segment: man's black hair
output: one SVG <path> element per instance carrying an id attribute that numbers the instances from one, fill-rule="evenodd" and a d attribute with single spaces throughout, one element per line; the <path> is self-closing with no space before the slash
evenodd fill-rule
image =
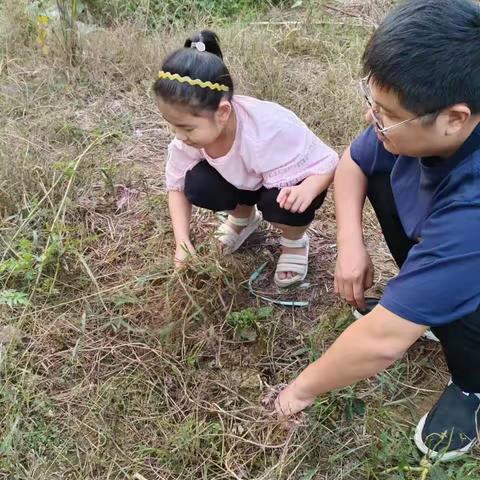
<path id="1" fill-rule="evenodd" d="M 364 75 L 370 75 L 373 83 L 396 92 L 404 108 L 418 115 L 437 112 L 449 106 L 459 103 L 466 103 L 473 113 L 480 113 L 480 4 L 472 0 L 407 0 L 392 10 L 381 23 L 369 41 L 363 56 Z"/>

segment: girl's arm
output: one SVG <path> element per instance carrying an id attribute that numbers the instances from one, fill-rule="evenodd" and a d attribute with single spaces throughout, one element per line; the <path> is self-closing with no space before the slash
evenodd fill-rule
<path id="1" fill-rule="evenodd" d="M 175 261 L 177 267 L 180 266 L 187 256 L 189 252 L 194 254 L 194 248 L 190 239 L 190 226 L 192 206 L 182 191 L 170 191 L 168 194 L 168 200 L 169 208 L 173 229 L 176 244 Z"/>
<path id="2" fill-rule="evenodd" d="M 306 178 L 300 185 L 304 189 L 310 191 L 314 198 L 327 189 L 333 180 L 335 171 L 333 169 L 331 172 L 324 174 L 313 175 Z"/>

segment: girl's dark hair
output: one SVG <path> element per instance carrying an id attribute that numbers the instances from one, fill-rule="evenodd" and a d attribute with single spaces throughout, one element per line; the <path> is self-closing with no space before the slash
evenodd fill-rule
<path id="1" fill-rule="evenodd" d="M 220 91 L 167 79 L 157 79 L 153 86 L 154 93 L 164 101 L 168 103 L 179 104 L 190 107 L 195 114 L 203 110 L 216 111 L 221 100 L 225 98 L 229 100 L 232 98 L 234 89 L 232 78 L 223 60 L 223 56 L 219 44 L 219 37 L 213 32 L 205 30 L 186 40 L 184 47 L 173 52 L 163 62 L 161 70 L 171 73 L 220 84 L 229 87 L 228 92 Z M 204 52 L 191 47 L 193 42 L 203 42 L 206 48 Z"/>

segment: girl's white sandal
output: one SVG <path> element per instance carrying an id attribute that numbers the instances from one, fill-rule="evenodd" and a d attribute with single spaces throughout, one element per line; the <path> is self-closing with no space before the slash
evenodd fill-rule
<path id="1" fill-rule="evenodd" d="M 274 277 L 274 281 L 277 286 L 283 288 L 288 287 L 304 280 L 307 274 L 308 270 L 309 239 L 306 233 L 302 238 L 297 240 L 291 240 L 284 237 L 280 237 L 280 244 L 285 247 L 290 248 L 302 248 L 306 247 L 306 251 L 304 255 L 294 254 L 288 254 L 284 253 L 280 255 L 277 265 Z M 298 274 L 291 278 L 280 278 L 278 273 L 285 273 L 287 272 L 293 272 Z"/>
<path id="2" fill-rule="evenodd" d="M 218 227 L 215 234 L 218 239 L 223 245 L 223 253 L 229 254 L 235 252 L 258 227 L 262 220 L 262 214 L 255 208 L 250 216 L 246 218 L 239 218 L 228 215 L 227 220 Z M 239 233 L 230 225 L 244 227 Z"/>

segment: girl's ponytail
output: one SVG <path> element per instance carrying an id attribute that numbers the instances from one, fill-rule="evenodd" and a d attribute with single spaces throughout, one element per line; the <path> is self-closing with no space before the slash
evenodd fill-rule
<path id="1" fill-rule="evenodd" d="M 213 32 L 208 30 L 204 30 L 186 40 L 184 46 L 186 48 L 193 48 L 200 43 L 203 43 L 205 46 L 205 51 L 214 54 L 223 60 L 223 55 L 219 43 L 219 39 L 217 35 Z"/>

